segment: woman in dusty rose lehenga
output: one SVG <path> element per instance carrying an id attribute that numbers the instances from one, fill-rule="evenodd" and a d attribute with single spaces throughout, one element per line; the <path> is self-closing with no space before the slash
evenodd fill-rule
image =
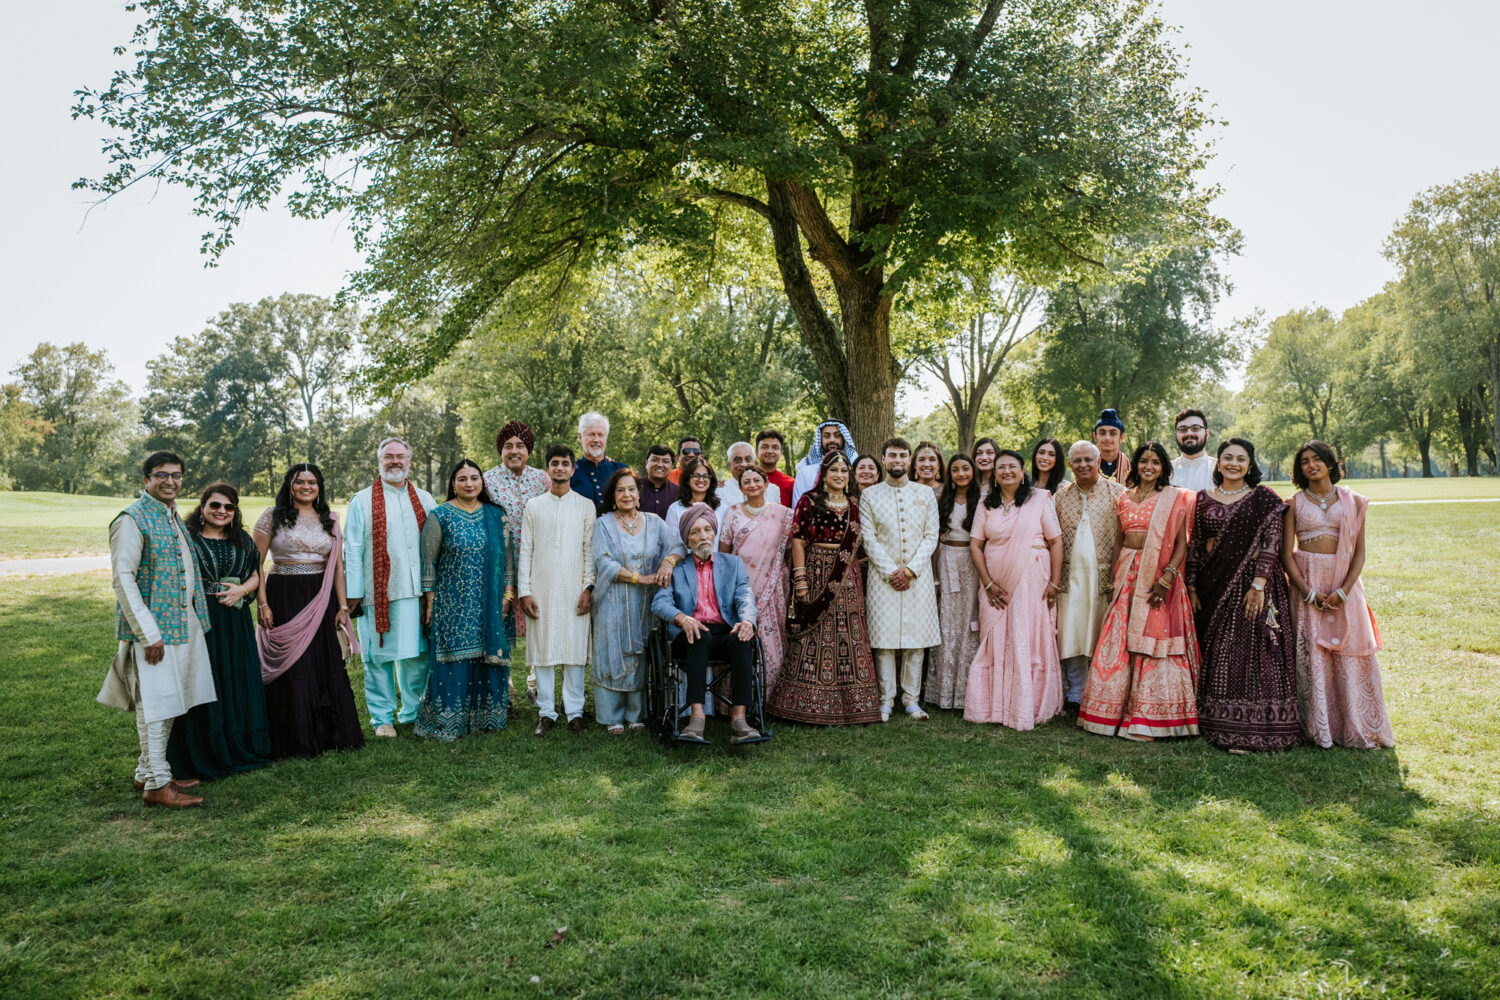
<path id="1" fill-rule="evenodd" d="M 737 555 L 744 562 L 754 595 L 757 617 L 757 633 L 761 642 L 767 697 L 774 690 L 782 669 L 789 593 L 786 556 L 792 528 L 793 511 L 771 498 L 779 498 L 780 490 L 768 490 L 768 480 L 764 472 L 754 465 L 741 471 L 739 484 L 745 500 L 728 508 L 720 533 L 720 550 Z"/>
<path id="2" fill-rule="evenodd" d="M 1360 579 L 1365 559 L 1365 517 L 1369 500 L 1337 484 L 1341 475 L 1331 447 L 1315 439 L 1304 444 L 1292 461 L 1292 478 L 1299 490 L 1286 511 L 1281 556 L 1295 600 L 1294 610 L 1297 626 L 1296 664 L 1298 699 L 1304 733 L 1311 742 L 1326 748 L 1335 745 L 1365 749 L 1394 746 L 1394 735 L 1386 708 L 1376 654 L 1381 648 L 1380 634 Z"/>
<path id="3" fill-rule="evenodd" d="M 934 554 L 933 561 L 938 597 L 941 645 L 929 651 L 929 670 L 924 691 L 924 700 L 943 709 L 963 709 L 969 668 L 973 661 L 979 645 L 978 575 L 969 551 L 970 535 L 980 504 L 976 472 L 972 459 L 963 454 L 955 454 L 950 461 L 947 478 L 939 497 L 940 544 Z"/>

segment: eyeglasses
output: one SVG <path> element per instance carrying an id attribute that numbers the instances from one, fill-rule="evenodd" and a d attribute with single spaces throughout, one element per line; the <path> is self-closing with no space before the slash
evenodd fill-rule
<path id="1" fill-rule="evenodd" d="M 1206 425 L 1199 423 L 1197 424 L 1180 424 L 1176 426 L 1176 430 L 1181 431 L 1206 430 Z"/>
<path id="2" fill-rule="evenodd" d="M 237 510 L 236 504 L 217 501 L 209 501 L 205 506 L 210 510 L 221 510 L 232 513 Z"/>
<path id="3" fill-rule="evenodd" d="M 183 473 L 153 472 L 150 477 L 159 482 L 173 481 L 180 482 L 183 480 Z"/>
<path id="4" fill-rule="evenodd" d="M 702 473 L 695 473 L 689 477 L 690 481 L 702 481 L 706 482 L 711 481 L 711 477 L 709 475 Z"/>

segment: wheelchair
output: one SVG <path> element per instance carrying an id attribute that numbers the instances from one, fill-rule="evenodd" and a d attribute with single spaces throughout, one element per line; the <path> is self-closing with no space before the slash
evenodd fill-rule
<path id="1" fill-rule="evenodd" d="M 649 731 L 663 743 L 683 742 L 698 745 L 696 741 L 682 738 L 680 734 L 689 712 L 686 696 L 686 674 L 673 658 L 667 625 L 656 621 L 647 640 L 645 651 L 646 664 L 645 719 Z M 770 741 L 773 737 L 765 711 L 766 679 L 761 642 L 757 634 L 752 654 L 751 699 L 746 708 L 746 722 L 761 734 L 756 738 L 733 745 L 740 746 Z M 722 661 L 710 661 L 707 688 L 716 708 L 729 705 L 729 665 Z"/>

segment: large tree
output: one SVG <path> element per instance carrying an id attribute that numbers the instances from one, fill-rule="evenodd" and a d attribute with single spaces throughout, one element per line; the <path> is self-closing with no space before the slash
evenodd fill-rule
<path id="1" fill-rule="evenodd" d="M 80 493 L 127 488 L 134 478 L 128 470 L 135 458 L 129 449 L 139 429 L 137 408 L 125 383 L 112 377 L 114 369 L 105 352 L 92 350 L 80 342 L 62 346 L 44 341 L 14 369 L 22 400 L 31 407 L 31 418 L 44 422 L 45 431 L 40 441 L 17 458 L 14 474 L 16 485 L 25 489 Z"/>
<path id="2" fill-rule="evenodd" d="M 1418 195 L 1386 243 L 1386 254 L 1402 267 L 1407 293 L 1422 304 L 1438 325 L 1447 320 L 1449 347 L 1438 360 L 1442 367 L 1458 378 L 1460 385 L 1454 399 L 1471 473 L 1477 470 L 1476 446 L 1479 436 L 1487 431 L 1487 449 L 1496 474 L 1500 474 L 1500 321 L 1500 168 L 1473 174 L 1451 184 L 1440 185 Z"/>
<path id="3" fill-rule="evenodd" d="M 1102 260 L 1121 235 L 1152 231 L 1168 246 L 1223 230 L 1194 179 L 1206 156 L 1204 95 L 1185 86 L 1180 55 L 1149 0 L 874 0 L 845 4 L 703 0 L 365 0 L 141 0 L 132 67 L 79 98 L 76 111 L 108 125 L 110 172 L 79 184 L 107 196 L 140 181 L 185 184 L 213 223 L 206 249 L 222 252 L 246 210 L 263 207 L 288 189 L 293 209 L 308 216 L 347 211 L 371 256 L 353 288 L 379 296 L 388 319 L 443 318 L 430 334 L 376 344 L 375 388 L 391 388 L 428 372 L 519 288 L 546 299 L 574 273 L 640 243 L 672 247 L 689 261 L 709 250 L 726 211 L 749 213 L 770 236 L 777 273 L 819 373 L 827 404 L 868 445 L 892 429 L 898 361 L 892 349 L 892 308 L 905 281 L 999 255 L 1032 274 L 1064 275 Z"/>

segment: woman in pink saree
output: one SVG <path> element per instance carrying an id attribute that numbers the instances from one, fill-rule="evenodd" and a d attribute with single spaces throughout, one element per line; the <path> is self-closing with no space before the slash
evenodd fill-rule
<path id="1" fill-rule="evenodd" d="M 1078 725 L 1091 732 L 1143 741 L 1198 734 L 1197 695 L 1199 652 L 1192 610 L 1180 570 L 1187 555 L 1187 533 L 1197 495 L 1169 484 L 1171 464 L 1163 445 L 1148 441 L 1131 456 L 1126 485 L 1131 488 L 1117 500 L 1124 536 L 1114 573 L 1114 596 L 1093 655 L 1078 716 Z"/>
<path id="2" fill-rule="evenodd" d="M 1063 708 L 1062 672 L 1056 644 L 1055 604 L 1061 572 L 1061 533 L 1050 494 L 1031 485 L 1020 453 L 1001 449 L 994 462 L 995 484 L 981 505 L 971 528 L 970 553 L 979 577 L 981 599 L 979 603 L 980 646 L 969 669 L 963 714 L 966 721 L 996 723 L 1018 730 L 1030 730 L 1059 714 Z"/>
<path id="3" fill-rule="evenodd" d="M 1297 687 L 1303 730 L 1310 741 L 1322 747 L 1341 746 L 1365 749 L 1394 746 L 1394 735 L 1386 707 L 1376 654 L 1382 647 L 1379 629 L 1366 601 L 1360 578 L 1365 558 L 1364 528 L 1368 499 L 1338 485 L 1339 472 L 1332 449 L 1321 441 L 1309 441 L 1300 448 L 1292 463 L 1293 480 L 1299 491 L 1288 506 L 1281 558 L 1295 598 Z"/>
<path id="4" fill-rule="evenodd" d="M 781 671 L 784 650 L 788 601 L 788 575 L 786 556 L 792 525 L 793 511 L 768 497 L 766 475 L 757 467 L 751 466 L 741 471 L 739 484 L 746 501 L 728 508 L 720 536 L 720 550 L 734 554 L 744 561 L 753 592 L 757 615 L 757 633 L 761 642 L 766 681 L 766 697 L 773 691 Z"/>

